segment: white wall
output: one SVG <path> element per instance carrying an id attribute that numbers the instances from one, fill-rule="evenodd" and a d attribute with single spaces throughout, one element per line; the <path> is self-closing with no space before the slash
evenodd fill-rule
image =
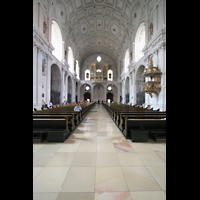
<path id="1" fill-rule="evenodd" d="M 127 67 L 129 68 L 128 73 L 121 69 L 120 81 L 122 84 L 122 89 L 121 93 L 123 98 L 122 103 L 125 103 L 125 82 L 128 76 L 129 78 L 129 86 L 130 88 L 129 103 L 136 104 L 136 93 L 137 93 L 136 89 L 137 71 L 140 66 L 143 65 L 147 68 L 149 63 L 149 58 L 152 57 L 154 66 L 158 66 L 162 73 L 161 80 L 161 91 L 157 97 L 154 93 L 152 99 L 149 94 L 145 94 L 145 102 L 144 106 L 150 105 L 154 109 L 166 110 L 166 10 L 165 12 L 166 6 L 166 0 L 161 0 L 159 1 L 148 1 L 147 4 L 148 9 L 146 10 L 147 15 L 143 18 L 145 25 L 145 45 L 143 49 L 144 56 L 137 61 L 135 61 L 134 43 L 131 49 L 133 49 L 132 54 L 132 59 L 130 65 Z M 149 27 L 152 22 L 153 24 L 153 35 L 150 36 Z M 140 21 L 136 21 L 134 25 L 137 27 L 136 22 L 139 26 Z M 123 65 L 123 70 L 125 66 L 124 67 L 123 57 L 122 61 Z M 137 30 L 136 29 L 133 35 L 134 37 Z M 134 39 L 131 40 L 134 41 Z M 125 53 L 125 47 L 124 50 Z"/>
<path id="2" fill-rule="evenodd" d="M 46 6 L 44 1 L 33 0 L 33 108 L 41 109 L 42 101 L 43 99 L 47 105 L 50 99 L 51 81 L 51 65 L 56 64 L 59 68 L 61 76 L 61 86 L 60 103 L 67 99 L 68 87 L 68 76 L 72 77 L 72 102 L 76 102 L 75 101 L 76 90 L 75 92 L 76 86 L 75 81 L 79 82 L 78 83 L 78 99 L 79 97 L 80 89 L 79 85 L 80 85 L 79 81 L 76 78 L 74 74 L 69 71 L 69 66 L 64 57 L 64 49 L 62 53 L 62 57 L 59 61 L 52 53 L 54 49 L 51 43 L 51 22 L 53 18 L 48 16 L 49 14 Z M 42 73 L 42 61 L 44 58 L 46 61 L 45 68 L 45 72 Z M 46 24 L 46 30 L 44 31 L 43 27 L 44 21 Z M 64 43 L 63 44 L 63 49 L 66 48 Z M 41 96 L 44 92 L 44 97 Z M 66 78 L 66 81 L 63 80 Z"/>

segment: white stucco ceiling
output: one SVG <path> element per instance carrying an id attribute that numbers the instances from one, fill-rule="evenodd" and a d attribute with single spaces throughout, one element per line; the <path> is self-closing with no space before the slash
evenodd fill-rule
<path id="1" fill-rule="evenodd" d="M 73 50 L 75 59 L 82 60 L 89 55 L 97 52 L 106 54 L 116 60 L 121 56 L 122 58 L 122 52 L 124 48 L 129 47 L 131 41 L 135 33 L 139 23 L 145 18 L 145 11 L 146 0 L 48 0 L 43 0 L 44 3 L 49 4 L 51 10 L 49 15 L 51 20 L 56 20 L 60 26 L 63 38 L 63 41 L 65 41 L 67 46 L 71 46 Z"/>

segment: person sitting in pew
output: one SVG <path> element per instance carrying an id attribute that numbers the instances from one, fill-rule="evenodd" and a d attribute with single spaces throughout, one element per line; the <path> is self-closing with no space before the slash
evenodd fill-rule
<path id="1" fill-rule="evenodd" d="M 53 105 L 51 101 L 49 101 L 49 107 Z"/>
<path id="2" fill-rule="evenodd" d="M 78 104 L 74 107 L 74 111 L 78 111 L 82 110 L 82 109 L 79 103 L 76 103 Z"/>
<path id="3" fill-rule="evenodd" d="M 45 102 L 43 98 L 42 101 L 42 108 L 45 108 Z"/>

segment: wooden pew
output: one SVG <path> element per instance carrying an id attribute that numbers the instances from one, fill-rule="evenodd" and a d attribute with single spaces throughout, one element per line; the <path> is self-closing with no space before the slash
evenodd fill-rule
<path id="1" fill-rule="evenodd" d="M 82 111 L 74 111 L 74 106 L 75 108 L 76 104 L 71 104 L 69 105 L 46 109 L 33 111 L 33 134 L 40 137 L 42 142 L 47 134 L 47 141 L 62 141 L 70 134 L 87 114 L 92 106 L 96 103 L 84 104 L 86 103 L 82 104 L 81 103 Z M 66 124 L 64 126 L 64 119 Z"/>
<path id="2" fill-rule="evenodd" d="M 95 103 L 85 104 L 87 103 L 84 103 L 80 104 L 82 108 L 82 111 L 76 112 L 78 111 L 74 111 L 74 106 L 75 108 L 76 104 L 72 104 L 63 106 L 61 107 L 62 106 L 55 108 L 45 109 L 41 110 L 33 111 L 33 115 L 44 115 L 48 114 L 53 115 L 67 115 L 71 114 L 75 116 L 73 117 L 74 121 L 75 122 L 71 122 L 73 123 L 77 126 L 82 120 L 86 115 L 91 107 L 94 106 Z"/>
<path id="3" fill-rule="evenodd" d="M 48 115 L 46 114 L 51 115 L 68 115 L 72 114 L 73 116 L 73 120 L 75 121 L 71 123 L 75 123 L 73 124 L 78 125 L 81 118 L 81 112 L 75 112 L 74 109 L 73 111 L 75 103 L 74 105 L 70 105 L 69 107 L 69 105 L 60 107 L 42 110 L 33 111 L 33 115 Z"/>
<path id="4" fill-rule="evenodd" d="M 134 107 L 127 105 L 122 105 L 124 104 L 119 105 L 116 103 L 107 104 L 109 103 L 103 103 L 103 106 L 106 108 L 113 120 L 115 122 L 119 123 L 119 117 L 120 113 L 138 113 L 142 112 L 146 114 L 147 113 L 158 113 L 160 112 L 156 110 L 152 110 L 138 107 Z"/>
<path id="5" fill-rule="evenodd" d="M 33 137 L 35 133 L 36 135 L 40 134 L 41 139 L 41 143 L 44 139 L 46 134 L 47 138 L 47 141 L 50 142 L 63 142 L 67 137 L 70 133 L 70 131 L 68 128 L 68 116 L 65 115 L 65 116 L 58 118 L 48 117 L 39 117 L 33 118 Z"/>
<path id="6" fill-rule="evenodd" d="M 120 112 L 119 117 L 120 115 L 119 120 L 116 121 L 116 123 L 119 127 L 120 130 L 123 131 L 123 127 L 125 126 L 125 118 L 140 119 L 150 119 L 152 118 L 157 119 L 166 118 L 166 113 L 163 113 L 159 112 L 161 113 L 156 112 L 148 113 L 140 112 L 142 113 L 132 113 L 128 112 L 130 113 L 121 113 Z"/>
<path id="7" fill-rule="evenodd" d="M 147 111 L 143 109 L 139 111 L 116 111 L 115 114 L 116 112 L 115 118 L 115 122 L 118 126 L 121 120 L 122 116 L 123 115 L 130 115 L 134 114 L 135 116 L 135 114 L 140 115 L 166 115 L 166 112 L 158 111 L 151 110 L 151 112 Z"/>
<path id="8" fill-rule="evenodd" d="M 113 104 L 103 103 L 104 106 L 113 120 L 125 136 L 126 138 L 130 138 L 130 126 L 133 130 L 136 122 L 131 120 L 142 120 L 142 124 L 144 122 L 146 123 L 145 119 L 150 121 L 153 120 L 161 120 L 165 119 L 166 121 L 166 110 L 164 113 L 163 111 L 141 108 L 134 107 L 127 105 L 122 105 L 124 104 L 119 105 L 115 103 L 116 104 Z M 166 135 L 166 128 L 163 127 L 163 129 L 159 128 L 159 126 L 157 127 L 149 127 L 149 130 L 144 129 L 140 128 L 136 131 L 138 132 L 138 131 L 142 134 L 141 130 L 142 131 L 147 133 L 151 136 L 152 136 L 155 141 L 157 140 L 157 136 L 159 136 L 163 134 L 164 138 Z M 159 122 L 154 122 L 157 123 Z"/>
<path id="9" fill-rule="evenodd" d="M 128 139 L 132 138 L 131 137 L 130 132 L 131 128 L 134 131 L 148 131 L 152 136 L 153 134 L 153 138 L 156 142 L 158 134 L 161 134 L 166 137 L 166 119 L 126 119 L 125 122 L 125 129 L 123 131 L 124 136 Z"/>
<path id="10" fill-rule="evenodd" d="M 68 117 L 68 128 L 70 131 L 70 132 L 74 130 L 76 126 L 74 122 L 74 114 L 64 114 L 66 115 L 60 114 L 51 114 L 41 115 L 43 114 L 38 115 L 34 114 L 36 115 L 33 115 L 33 119 L 38 118 L 36 119 L 42 118 L 40 119 L 45 118 L 55 118 L 59 119 L 61 118 Z"/>

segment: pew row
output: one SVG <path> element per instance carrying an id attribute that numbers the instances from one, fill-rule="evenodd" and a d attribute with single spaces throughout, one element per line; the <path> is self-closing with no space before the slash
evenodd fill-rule
<path id="1" fill-rule="evenodd" d="M 123 130 L 123 134 L 127 139 L 131 139 L 132 138 L 131 134 L 131 130 L 134 131 L 148 131 L 148 133 L 151 137 L 156 142 L 158 137 L 161 136 L 162 136 L 163 139 L 163 136 L 166 137 L 166 119 L 127 119 L 126 117 L 125 124 L 125 129 Z"/>
<path id="2" fill-rule="evenodd" d="M 162 115 L 150 114 L 144 114 L 146 115 L 139 113 L 141 114 L 132 114 L 128 113 L 130 114 L 120 114 L 120 119 L 119 128 L 123 133 L 123 131 L 125 128 L 125 121 L 128 119 L 162 119 L 166 118 L 166 115 Z"/>
<path id="3" fill-rule="evenodd" d="M 68 128 L 68 116 L 64 116 L 63 118 L 51 118 L 53 117 L 47 118 L 33 118 L 33 137 L 37 136 L 39 135 L 41 139 L 41 143 L 46 137 L 48 142 L 63 142 L 67 137 L 70 133 L 70 131 Z"/>
<path id="4" fill-rule="evenodd" d="M 42 142 L 46 137 L 48 142 L 63 142 L 71 133 L 78 125 L 84 118 L 95 103 L 92 103 L 88 104 L 83 104 L 81 105 L 82 109 L 82 111 L 77 111 L 79 112 L 73 110 L 76 105 L 77 104 L 71 104 L 71 105 L 54 108 L 33 111 L 33 137 L 36 138 L 40 137 L 41 141 Z"/>
<path id="5" fill-rule="evenodd" d="M 127 105 L 123 105 L 123 104 L 119 105 L 115 103 L 113 104 L 103 103 L 103 105 L 107 111 L 110 116 L 127 139 L 131 139 L 132 141 L 136 141 L 147 142 L 148 140 L 148 136 L 149 136 L 156 141 L 158 137 L 162 137 L 166 138 L 166 126 L 163 125 L 163 121 L 161 120 L 166 120 L 166 110 L 165 112 L 157 110 L 147 109 L 143 108 L 133 107 Z M 155 121 L 156 125 L 154 127 L 151 123 L 148 125 L 152 125 L 147 129 L 143 128 L 142 124 L 150 123 L 146 121 L 154 122 L 152 121 L 157 120 L 159 121 Z M 137 126 L 138 123 L 141 123 L 139 129 Z M 137 122 L 140 121 L 142 122 Z M 164 127 L 159 127 L 162 126 Z"/>

